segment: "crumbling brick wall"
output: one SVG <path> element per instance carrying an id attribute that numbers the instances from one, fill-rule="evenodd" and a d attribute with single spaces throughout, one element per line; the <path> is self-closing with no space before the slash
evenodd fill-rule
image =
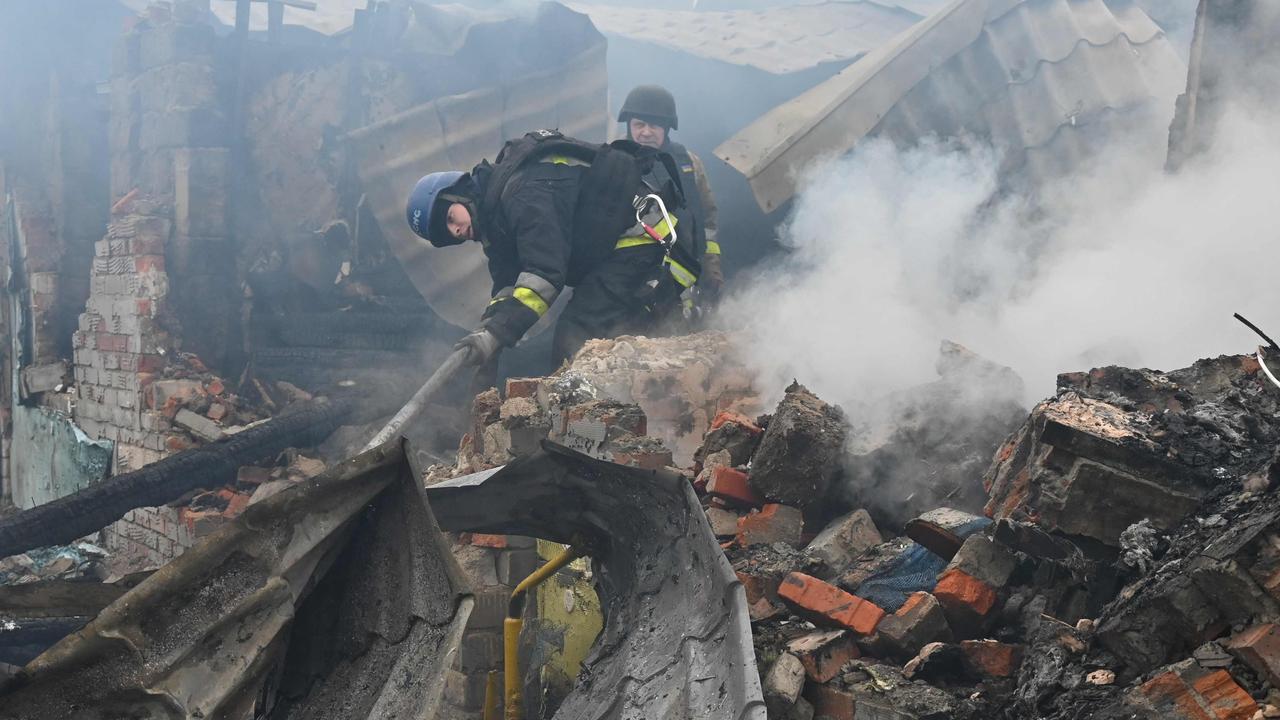
<path id="1" fill-rule="evenodd" d="M 206 392 L 200 381 L 171 378 L 171 366 L 221 362 L 229 342 L 232 312 L 239 295 L 226 215 L 230 172 L 226 122 L 219 90 L 214 29 L 202 21 L 199 2 L 181 1 L 171 7 L 156 5 L 130 26 L 120 40 L 114 56 L 109 127 L 112 213 L 106 236 L 95 244 L 88 299 L 73 337 L 74 373 L 78 391 L 75 419 L 89 436 L 115 441 L 115 473 L 136 470 L 190 444 L 174 431 L 165 402 L 174 395 Z M 103 532 L 107 547 L 144 567 L 163 564 L 192 544 L 195 534 L 173 508 L 140 508 Z"/>

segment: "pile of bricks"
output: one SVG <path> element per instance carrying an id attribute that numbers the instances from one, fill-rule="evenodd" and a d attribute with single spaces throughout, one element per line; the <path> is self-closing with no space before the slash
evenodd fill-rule
<path id="1" fill-rule="evenodd" d="M 603 374 L 588 379 L 574 366 L 551 378 L 517 379 L 479 396 L 455 466 L 432 468 L 427 482 L 505 463 L 548 438 L 618 463 L 683 472 L 702 499 L 710 532 L 718 537 L 742 584 L 751 615 L 760 674 L 770 718 L 892 718 L 904 720 L 1004 717 L 1245 719 L 1280 716 L 1280 498 L 1270 492 L 1280 473 L 1280 393 L 1267 388 L 1255 361 L 1224 357 L 1167 375 L 1114 368 L 1061 377 L 1059 395 L 1041 404 L 996 454 L 985 477 L 972 480 L 990 495 L 977 503 L 923 512 L 901 526 L 847 502 L 849 427 L 843 413 L 796 383 L 773 413 L 755 418 L 721 408 L 708 422 L 700 444 L 683 463 L 656 436 L 645 408 L 602 392 Z M 480 677 L 459 669 L 454 686 L 473 689 L 462 699 L 474 702 Z M 485 560 L 483 588 L 500 578 Z M 461 543 L 464 558 L 478 554 Z"/>
<path id="2" fill-rule="evenodd" d="M 737 429 L 710 433 L 707 450 L 720 451 L 719 434 L 739 438 L 731 467 L 704 468 L 697 481 L 705 489 L 708 520 L 742 579 L 756 634 L 757 657 L 771 718 L 858 718 L 1107 717 L 1221 720 L 1280 716 L 1280 497 L 1270 494 L 1280 474 L 1280 426 L 1275 422 L 1280 400 L 1250 357 L 1223 357 L 1168 374 L 1110 368 L 1060 377 L 1058 396 L 1042 403 L 996 455 L 985 480 L 991 499 L 983 508 L 937 508 L 905 524 L 902 537 L 884 541 L 871 515 L 858 509 L 827 521 L 812 501 L 813 470 L 796 477 L 797 494 L 754 478 L 762 448 L 788 409 L 754 423 L 744 418 L 721 419 Z M 793 437 L 788 446 L 808 453 L 824 439 L 816 434 L 806 442 Z M 796 469 L 810 457 L 781 463 Z"/>

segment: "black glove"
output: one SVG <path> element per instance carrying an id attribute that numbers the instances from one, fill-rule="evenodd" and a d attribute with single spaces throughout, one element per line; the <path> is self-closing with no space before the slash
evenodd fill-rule
<path id="1" fill-rule="evenodd" d="M 472 364 L 483 365 L 493 358 L 501 347 L 501 342 L 491 331 L 485 328 L 480 328 L 463 337 L 454 347 L 455 350 L 465 348 L 470 351 L 469 360 Z"/>
<path id="2" fill-rule="evenodd" d="M 723 289 L 725 280 L 721 266 L 720 254 L 707 254 L 702 257 L 702 273 L 699 278 L 698 287 L 713 301 L 719 297 Z"/>

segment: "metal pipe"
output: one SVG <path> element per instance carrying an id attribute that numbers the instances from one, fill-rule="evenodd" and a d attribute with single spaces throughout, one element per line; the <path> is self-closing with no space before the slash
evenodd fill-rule
<path id="1" fill-rule="evenodd" d="M 362 451 L 368 451 L 388 441 L 420 413 L 430 399 L 468 362 L 471 351 L 466 346 L 455 350 L 397 413 L 364 447 Z"/>
<path id="2" fill-rule="evenodd" d="M 499 671 L 489 671 L 486 681 L 486 692 L 484 701 L 483 716 L 483 720 L 502 720 L 501 713 L 499 708 L 498 701 L 500 691 L 499 684 Z"/>
<path id="3" fill-rule="evenodd" d="M 519 583 L 512 593 L 509 603 L 507 616 L 504 622 L 504 682 L 505 720 L 523 720 L 521 677 L 518 654 L 519 638 L 523 623 L 522 616 L 527 593 L 551 577 L 557 571 L 584 554 L 583 545 L 575 542 Z M 490 704 L 491 698 L 487 692 L 486 707 Z"/>

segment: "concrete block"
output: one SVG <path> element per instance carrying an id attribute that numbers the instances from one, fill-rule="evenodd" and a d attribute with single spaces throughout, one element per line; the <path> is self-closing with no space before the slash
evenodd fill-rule
<path id="1" fill-rule="evenodd" d="M 180 408 L 175 415 L 174 423 L 187 429 L 199 437 L 210 442 L 220 439 L 225 435 L 223 429 L 210 419 L 184 408 Z"/>
<path id="2" fill-rule="evenodd" d="M 738 524 L 737 543 L 744 547 L 760 544 L 769 545 L 780 542 L 785 543 L 794 547 L 799 545 L 803 527 L 803 515 L 799 509 L 779 504 L 766 504 L 760 511 L 752 513 L 739 519 Z"/>
<path id="3" fill-rule="evenodd" d="M 712 531 L 719 539 L 737 536 L 739 516 L 737 513 L 722 509 L 713 507 L 705 509 L 706 515 Z"/>
<path id="4" fill-rule="evenodd" d="M 847 433 L 847 423 L 841 411 L 820 399 L 795 382 L 787 391 L 768 424 L 753 458 L 750 480 L 752 489 L 769 500 L 802 508 L 824 501 L 829 484 L 841 467 L 839 459 L 844 450 Z"/>
<path id="5" fill-rule="evenodd" d="M 535 549 L 506 549 L 498 553 L 496 564 L 498 579 L 502 585 L 514 586 L 529 576 L 542 564 Z"/>
<path id="6" fill-rule="evenodd" d="M 473 588 L 478 589 L 494 587 L 500 584 L 497 572 L 496 558 L 493 550 L 473 545 L 462 545 L 456 547 L 454 551 L 455 558 L 470 581 Z"/>
<path id="7" fill-rule="evenodd" d="M 951 642 L 953 637 L 942 606 L 934 596 L 928 593 L 920 592 L 914 594 L 892 615 L 886 616 L 876 629 L 880 640 L 891 655 L 901 658 L 914 657 L 926 645 L 936 642 Z"/>
<path id="8" fill-rule="evenodd" d="M 804 666 L 797 657 L 789 653 L 784 653 L 779 656 L 765 676 L 763 683 L 763 690 L 766 704 L 771 717 L 783 717 L 799 700 L 804 687 L 806 674 Z"/>
<path id="9" fill-rule="evenodd" d="M 1006 547 L 984 534 L 979 533 L 969 537 L 958 550 L 946 569 L 958 569 L 994 588 L 1005 587 L 1019 563 L 1017 556 Z"/>
<path id="10" fill-rule="evenodd" d="M 806 548 L 806 553 L 825 564 L 831 571 L 837 573 L 842 572 L 859 554 L 868 549 L 884 542 L 870 515 L 864 509 L 859 509 L 835 519 L 823 529 Z"/>
<path id="11" fill-rule="evenodd" d="M 457 668 L 464 673 L 486 672 L 490 670 L 500 668 L 502 664 L 503 652 L 502 634 L 498 632 L 482 631 L 473 631 L 465 633 L 457 652 L 456 661 Z"/>

